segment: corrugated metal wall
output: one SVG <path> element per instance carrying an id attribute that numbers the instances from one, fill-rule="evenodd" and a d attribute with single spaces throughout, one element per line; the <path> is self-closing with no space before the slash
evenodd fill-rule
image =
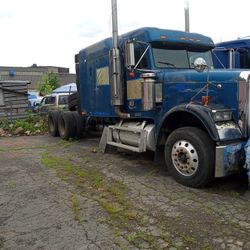
<path id="1" fill-rule="evenodd" d="M 25 81 L 0 81 L 0 121 L 6 120 L 10 121 L 27 117 L 28 103 L 28 95 L 27 91 L 29 82 Z"/>

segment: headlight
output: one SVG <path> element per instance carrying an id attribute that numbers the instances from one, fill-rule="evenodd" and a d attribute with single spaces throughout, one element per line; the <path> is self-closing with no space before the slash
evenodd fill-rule
<path id="1" fill-rule="evenodd" d="M 212 112 L 213 118 L 215 122 L 224 121 L 228 121 L 232 119 L 232 111 L 226 110 L 220 110 L 222 111 L 218 110 L 220 111 L 216 110 L 213 110 Z"/>

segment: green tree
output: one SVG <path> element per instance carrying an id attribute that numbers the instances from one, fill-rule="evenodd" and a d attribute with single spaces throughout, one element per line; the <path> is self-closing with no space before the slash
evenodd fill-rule
<path id="1" fill-rule="evenodd" d="M 52 91 L 60 86 L 60 81 L 57 75 L 53 72 L 49 72 L 48 74 L 44 75 L 40 84 L 39 83 L 38 89 L 42 95 L 46 95 L 52 92 Z"/>

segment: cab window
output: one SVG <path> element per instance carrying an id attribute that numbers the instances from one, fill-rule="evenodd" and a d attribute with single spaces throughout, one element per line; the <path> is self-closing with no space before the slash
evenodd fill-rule
<path id="1" fill-rule="evenodd" d="M 247 49 L 241 49 L 240 51 L 239 49 L 240 61 L 240 68 L 250 68 L 250 62 L 249 55 Z"/>
<path id="2" fill-rule="evenodd" d="M 61 105 L 68 104 L 68 95 L 62 95 L 64 96 L 59 96 L 58 104 Z"/>
<path id="3" fill-rule="evenodd" d="M 142 59 L 141 58 L 142 56 L 146 49 L 146 46 L 139 45 L 135 47 L 135 61 L 136 63 L 141 59 L 141 60 L 137 68 L 141 69 L 145 69 L 149 68 L 148 64 L 147 55 L 148 52 L 144 55 Z"/>

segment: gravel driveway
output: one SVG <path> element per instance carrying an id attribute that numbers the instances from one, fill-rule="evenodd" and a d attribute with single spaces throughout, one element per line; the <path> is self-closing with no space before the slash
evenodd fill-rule
<path id="1" fill-rule="evenodd" d="M 235 249 L 250 249 L 250 191 L 247 186 L 246 178 L 242 176 L 217 180 L 208 187 L 201 189 L 193 189 L 182 186 L 169 177 L 165 169 L 153 163 L 153 155 L 148 153 L 139 155 L 134 153 L 113 151 L 103 155 L 98 150 L 98 144 L 99 138 L 91 137 L 76 141 L 65 141 L 45 135 L 40 136 L 0 138 L 0 249 L 104 249 Z"/>

